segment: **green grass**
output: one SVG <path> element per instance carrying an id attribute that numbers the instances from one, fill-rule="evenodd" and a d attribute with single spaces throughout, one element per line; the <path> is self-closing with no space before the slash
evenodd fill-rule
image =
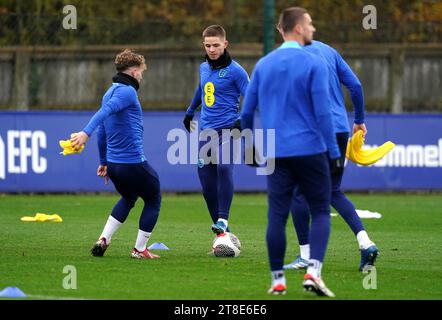
<path id="1" fill-rule="evenodd" d="M 171 251 L 157 251 L 162 259 L 140 261 L 128 258 L 136 237 L 142 201 L 138 202 L 126 222 L 112 239 L 112 244 L 103 258 L 93 258 L 89 250 L 101 232 L 108 215 L 118 198 L 110 195 L 17 196 L 9 195 L 0 196 L 0 290 L 7 286 L 16 286 L 35 298 L 142 299 L 317 299 L 313 294 L 303 292 L 301 284 L 303 273 L 295 271 L 286 272 L 288 292 L 285 296 L 271 297 L 266 292 L 270 283 L 269 268 L 265 240 L 267 202 L 264 194 L 251 195 L 235 195 L 230 222 L 233 231 L 242 242 L 242 252 L 239 258 L 221 259 L 208 255 L 214 237 L 210 230 L 211 223 L 201 195 L 164 195 L 161 214 L 149 243 L 164 242 Z M 340 299 L 442 299 L 442 197 L 438 195 L 352 195 L 350 197 L 358 209 L 366 209 L 383 213 L 382 219 L 363 219 L 364 225 L 381 252 L 377 265 L 377 290 L 365 290 L 361 284 L 365 276 L 357 271 L 360 257 L 355 237 L 340 217 L 332 217 L 332 230 L 323 271 L 324 280 Z M 65 220 L 61 223 L 20 222 L 20 217 L 37 213 L 59 213 Z M 62 287 L 65 265 L 74 265 L 77 271 L 77 290 L 67 290 Z M 291 261 L 299 251 L 291 220 L 287 226 L 287 247 L 286 262 Z"/>

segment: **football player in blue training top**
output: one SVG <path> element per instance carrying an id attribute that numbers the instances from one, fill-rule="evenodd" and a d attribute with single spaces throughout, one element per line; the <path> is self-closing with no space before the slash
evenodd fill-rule
<path id="1" fill-rule="evenodd" d="M 328 71 L 324 62 L 318 57 L 307 52 L 301 47 L 311 41 L 315 30 L 310 16 L 304 8 L 292 7 L 284 10 L 279 19 L 279 25 L 285 42 L 280 47 L 261 59 L 256 65 L 244 100 L 241 118 L 243 130 L 253 128 L 253 118 L 255 109 L 259 105 L 262 124 L 265 130 L 275 130 L 275 162 L 274 172 L 267 176 L 268 208 L 268 220 L 266 237 L 272 280 L 272 284 L 268 292 L 272 294 L 286 294 L 286 283 L 283 264 L 286 247 L 286 238 L 285 229 L 295 188 L 299 187 L 309 206 L 312 220 L 310 235 L 311 251 L 308 270 L 304 277 L 303 285 L 305 290 L 314 292 L 322 296 L 335 296 L 326 286 L 321 276 L 322 265 L 326 252 L 330 230 L 331 172 L 342 171 L 343 164 L 333 128 L 333 122 L 329 100 Z"/>
<path id="2" fill-rule="evenodd" d="M 201 105 L 200 128 L 202 132 L 200 136 L 199 151 L 210 141 L 202 141 L 204 130 L 209 129 L 215 130 L 218 135 L 218 161 L 209 163 L 199 155 L 198 166 L 198 174 L 207 206 L 213 222 L 212 231 L 218 235 L 228 231 L 228 225 L 229 213 L 234 191 L 233 180 L 233 171 L 232 156 L 226 163 L 221 155 L 224 150 L 223 144 L 228 141 L 223 141 L 222 129 L 240 129 L 240 116 L 239 112 L 240 96 L 244 96 L 249 82 L 249 76 L 242 66 L 232 59 L 227 50 L 228 43 L 225 30 L 220 25 L 213 25 L 206 28 L 203 32 L 203 44 L 207 54 L 205 62 L 201 64 L 199 69 L 200 79 L 193 99 L 186 112 L 183 123 L 188 132 L 193 131 L 193 118 L 196 109 Z M 230 147 L 233 139 L 230 135 Z"/>
<path id="3" fill-rule="evenodd" d="M 142 109 L 137 94 L 142 76 L 146 66 L 144 57 L 129 50 L 125 50 L 116 56 L 115 65 L 118 72 L 113 78 L 113 83 L 103 97 L 101 108 L 92 118 L 84 129 L 71 139 L 71 144 L 77 148 L 86 143 L 91 134 L 98 128 L 97 132 L 100 162 L 97 172 L 98 176 L 111 179 L 121 197 L 109 217 L 102 233 L 91 251 L 93 256 L 103 256 L 111 241 L 112 236 L 125 221 L 130 211 L 140 196 L 145 204 L 140 217 L 138 234 L 135 246 L 131 253 L 132 258 L 147 259 L 160 258 L 146 248 L 147 242 L 157 221 L 161 203 L 160 183 L 157 173 L 146 161 L 143 148 L 143 118 Z"/>
<path id="4" fill-rule="evenodd" d="M 334 128 L 341 155 L 342 161 L 344 161 L 350 131 L 343 93 L 341 86 L 342 83 L 349 91 L 354 106 L 355 114 L 355 118 L 353 128 L 353 133 L 362 130 L 365 134 L 367 131 L 364 121 L 364 99 L 363 90 L 360 81 L 338 52 L 333 48 L 328 45 L 318 41 L 314 41 L 309 45 L 304 46 L 305 50 L 323 59 L 328 67 L 329 74 L 330 106 L 332 111 L 334 123 Z M 356 236 L 361 254 L 361 258 L 358 270 L 363 271 L 365 267 L 374 265 L 376 259 L 379 253 L 377 247 L 370 239 L 352 203 L 341 190 L 341 183 L 343 175 L 343 171 L 336 174 L 332 175 L 332 189 L 331 204 L 336 210 L 340 214 Z M 294 193 L 291 209 L 293 222 L 297 234 L 300 247 L 300 255 L 291 263 L 284 266 L 284 269 L 307 269 L 310 249 L 309 242 L 309 224 L 310 218 L 308 205 L 304 197 L 297 188 Z"/>

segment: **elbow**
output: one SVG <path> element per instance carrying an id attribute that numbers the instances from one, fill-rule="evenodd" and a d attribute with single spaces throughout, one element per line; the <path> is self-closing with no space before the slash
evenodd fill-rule
<path id="1" fill-rule="evenodd" d="M 248 111 L 246 112 L 243 111 L 241 114 L 240 118 L 242 119 L 240 120 L 245 120 L 249 121 L 249 120 L 253 119 L 254 113 Z"/>
<path id="2" fill-rule="evenodd" d="M 362 86 L 361 82 L 358 80 L 354 83 L 353 88 L 353 90 L 356 92 L 362 92 L 363 89 Z"/>

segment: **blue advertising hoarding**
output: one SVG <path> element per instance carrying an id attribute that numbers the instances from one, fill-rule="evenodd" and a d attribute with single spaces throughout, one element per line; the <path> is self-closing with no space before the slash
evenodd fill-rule
<path id="1" fill-rule="evenodd" d="M 91 138 L 81 154 L 62 156 L 58 141 L 68 139 L 71 133 L 81 130 L 87 123 L 93 113 L 89 112 L 51 112 L 0 112 L 0 192 L 80 192 L 115 191 L 113 184 L 105 185 L 103 180 L 95 175 L 98 164 L 98 152 L 95 133 Z M 442 115 L 409 115 L 369 114 L 365 118 L 368 129 L 365 146 L 377 146 L 389 140 L 396 144 L 395 149 L 383 159 L 373 166 L 363 167 L 347 162 L 343 185 L 344 190 L 442 190 Z M 160 177 L 162 190 L 173 192 L 188 192 L 201 190 L 197 174 L 197 167 L 196 163 L 180 164 L 171 164 L 167 157 L 174 143 L 174 135 L 169 135 L 173 130 L 182 129 L 183 112 L 144 112 L 144 148 L 147 160 L 157 171 Z M 265 191 L 265 176 L 258 176 L 255 169 L 244 165 L 236 165 L 234 173 L 235 191 Z M 182 137 L 187 139 L 188 150 L 193 142 L 183 130 Z"/>

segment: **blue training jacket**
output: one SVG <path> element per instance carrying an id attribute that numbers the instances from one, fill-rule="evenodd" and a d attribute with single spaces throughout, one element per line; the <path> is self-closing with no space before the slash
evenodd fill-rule
<path id="1" fill-rule="evenodd" d="M 244 96 L 249 82 L 249 78 L 247 72 L 236 61 L 232 60 L 231 64 L 225 68 L 221 69 L 212 69 L 207 61 L 200 65 L 200 82 L 197 88 L 193 99 L 189 107 L 186 112 L 187 115 L 194 115 L 195 110 L 201 105 L 202 107 L 200 119 L 200 128 L 203 130 L 208 128 L 213 129 L 231 128 L 235 122 L 240 118 L 239 110 L 240 96 Z"/>
<path id="2" fill-rule="evenodd" d="M 305 50 L 321 57 L 325 60 L 329 73 L 329 78 L 330 100 L 333 115 L 335 132 L 337 133 L 344 132 L 350 132 L 347 114 L 343 92 L 341 87 L 341 83 L 349 90 L 350 96 L 354 107 L 355 117 L 354 123 L 359 124 L 364 123 L 364 98 L 362 86 L 359 80 L 342 57 L 335 49 L 328 45 L 319 41 L 313 41 L 311 45 L 304 46 Z"/>
<path id="3" fill-rule="evenodd" d="M 322 59 L 306 51 L 297 42 L 291 41 L 285 43 L 280 47 L 259 60 L 253 72 L 243 104 L 241 119 L 243 128 L 253 128 L 253 118 L 255 109 L 259 105 L 261 120 L 264 129 L 275 129 L 275 157 L 307 156 L 329 151 L 331 159 L 340 157 L 340 152 L 336 140 L 331 112 L 327 68 Z"/>
<path id="4" fill-rule="evenodd" d="M 113 83 L 103 97 L 101 107 L 97 113 L 92 118 L 83 130 L 89 137 L 98 126 L 97 134 L 100 160 L 100 164 L 104 166 L 107 162 L 118 163 L 139 163 L 145 161 L 145 157 L 143 147 L 143 120 L 142 109 L 136 91 L 132 86 L 118 83 Z"/>

